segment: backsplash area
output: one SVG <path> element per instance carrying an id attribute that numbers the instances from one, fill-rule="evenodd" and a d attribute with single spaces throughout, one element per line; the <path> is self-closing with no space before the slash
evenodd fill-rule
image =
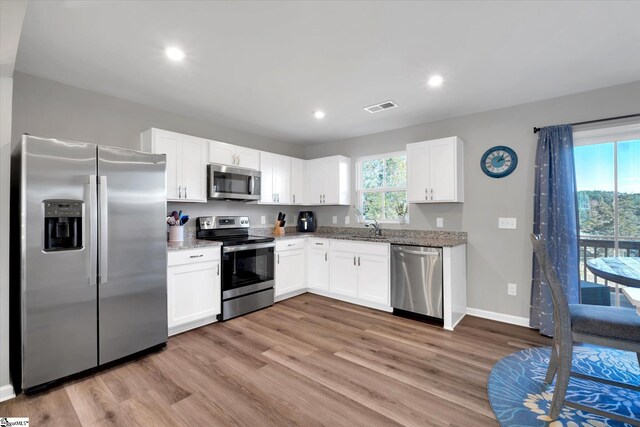
<path id="1" fill-rule="evenodd" d="M 319 227 L 347 227 L 364 228 L 364 224 L 357 222 L 357 217 L 352 207 L 348 206 L 280 206 L 264 205 L 239 201 L 212 201 L 205 203 L 186 203 L 168 202 L 168 211 L 182 211 L 190 216 L 190 220 L 186 226 L 187 230 L 195 229 L 195 219 L 200 216 L 216 216 L 232 215 L 249 216 L 251 227 L 271 227 L 274 223 L 279 211 L 286 214 L 287 226 L 296 226 L 298 212 L 310 209 L 316 213 Z M 446 203 L 447 204 L 409 205 L 409 222 L 405 224 L 389 223 L 382 224 L 383 229 L 414 230 L 437 230 L 462 231 L 462 204 Z M 444 228 L 436 228 L 436 220 L 439 216 L 444 220 Z M 261 224 L 261 216 L 265 216 L 265 225 Z M 335 216 L 338 224 L 333 224 L 333 216 Z M 349 225 L 344 219 L 349 216 Z"/>

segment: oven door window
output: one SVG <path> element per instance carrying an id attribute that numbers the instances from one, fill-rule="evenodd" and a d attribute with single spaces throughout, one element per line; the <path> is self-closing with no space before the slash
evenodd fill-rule
<path id="1" fill-rule="evenodd" d="M 269 248 L 246 250 L 227 253 L 223 253 L 222 262 L 223 262 L 222 275 L 222 287 L 224 291 L 234 289 L 267 281 L 274 280 L 274 247 Z"/>
<path id="2" fill-rule="evenodd" d="M 250 194 L 251 189 L 250 186 L 250 182 L 251 178 L 243 174 L 214 171 L 213 193 L 240 194 Z"/>

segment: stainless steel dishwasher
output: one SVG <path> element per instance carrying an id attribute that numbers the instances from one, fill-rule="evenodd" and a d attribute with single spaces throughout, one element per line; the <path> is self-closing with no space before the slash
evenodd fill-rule
<path id="1" fill-rule="evenodd" d="M 391 304 L 394 309 L 394 314 L 417 314 L 443 320 L 443 281 L 442 248 L 400 245 L 391 245 Z"/>

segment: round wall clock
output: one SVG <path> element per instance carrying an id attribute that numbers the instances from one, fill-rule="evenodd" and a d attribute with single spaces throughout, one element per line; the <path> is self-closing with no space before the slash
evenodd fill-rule
<path id="1" fill-rule="evenodd" d="M 505 146 L 495 146 L 486 151 L 481 158 L 480 165 L 483 172 L 488 176 L 494 178 L 501 178 L 507 176 L 513 172 L 517 165 L 517 155 L 513 149 Z"/>

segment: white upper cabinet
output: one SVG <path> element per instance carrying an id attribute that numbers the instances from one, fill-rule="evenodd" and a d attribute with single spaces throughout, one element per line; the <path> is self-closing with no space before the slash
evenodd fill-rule
<path id="1" fill-rule="evenodd" d="M 332 156 L 328 157 L 310 160 L 306 162 L 307 171 L 306 176 L 306 203 L 312 205 L 350 205 L 351 200 L 350 195 L 350 180 L 351 172 L 350 168 L 351 164 L 350 158 L 343 156 Z"/>
<path id="2" fill-rule="evenodd" d="M 206 202 L 206 164 L 208 144 L 208 140 L 153 128 L 141 133 L 141 150 L 149 152 L 166 155 L 166 185 L 168 201 L 194 202 Z"/>
<path id="3" fill-rule="evenodd" d="M 290 182 L 291 194 L 290 203 L 296 205 L 301 205 L 306 203 L 305 195 L 305 183 L 306 161 L 298 158 L 291 158 L 291 178 Z"/>
<path id="4" fill-rule="evenodd" d="M 407 162 L 407 196 L 410 203 L 464 202 L 463 155 L 463 141 L 456 136 L 410 144 L 406 145 Z"/>
<path id="5" fill-rule="evenodd" d="M 209 163 L 212 163 L 258 170 L 260 166 L 259 151 L 218 141 L 211 140 L 209 143 Z"/>
<path id="6" fill-rule="evenodd" d="M 291 158 L 271 153 L 261 152 L 260 157 L 261 185 L 261 203 L 289 204 L 291 195 L 290 191 L 291 177 Z"/>

